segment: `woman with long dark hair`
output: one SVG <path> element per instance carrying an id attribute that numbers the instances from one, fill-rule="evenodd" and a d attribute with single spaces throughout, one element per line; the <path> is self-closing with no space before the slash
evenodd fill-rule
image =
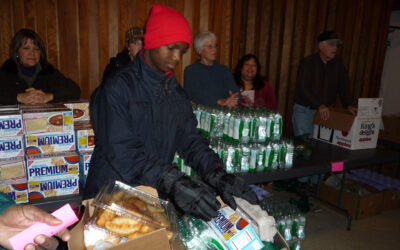
<path id="1" fill-rule="evenodd" d="M 0 70 L 0 104 L 14 104 L 18 103 L 31 104 L 41 104 L 51 102 L 58 102 L 79 99 L 80 95 L 80 87 L 72 80 L 67 78 L 47 61 L 46 52 L 43 42 L 35 31 L 28 29 L 20 29 L 13 38 L 10 49 L 10 57 L 2 66 Z"/>
<path id="2" fill-rule="evenodd" d="M 247 54 L 240 59 L 237 65 L 235 72 L 235 80 L 238 85 L 241 92 L 242 98 L 241 106 L 257 106 L 266 107 L 272 110 L 276 110 L 277 108 L 275 95 L 271 85 L 260 75 L 260 64 L 258 59 L 255 55 L 251 54 Z"/>

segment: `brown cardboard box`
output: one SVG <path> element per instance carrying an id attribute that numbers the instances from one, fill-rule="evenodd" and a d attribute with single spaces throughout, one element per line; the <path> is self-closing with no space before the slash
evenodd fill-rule
<path id="1" fill-rule="evenodd" d="M 388 116 L 383 116 L 382 119 L 384 127 L 384 130 L 380 130 L 379 137 L 379 139 L 382 139 L 398 143 L 400 143 L 400 114 L 396 115 Z"/>
<path id="2" fill-rule="evenodd" d="M 353 116 L 349 112 L 342 110 L 330 110 L 329 120 L 322 120 L 318 112 L 315 113 L 313 121 L 314 127 L 313 138 L 345 148 L 353 150 L 358 149 L 374 148 L 376 147 L 381 119 L 381 113 L 383 100 L 380 98 L 360 98 L 358 104 L 358 111 L 357 116 Z"/>
<path id="3" fill-rule="evenodd" d="M 167 231 L 164 229 L 160 229 L 155 231 L 128 241 L 110 248 L 108 249 L 117 250 L 130 250 L 135 249 L 158 250 L 171 250 L 170 245 L 168 240 Z M 68 248 L 72 250 L 85 250 L 84 239 L 84 226 L 87 221 L 93 213 L 94 209 L 91 205 L 92 200 L 82 202 L 86 207 L 85 211 L 82 218 L 79 222 L 71 231 L 71 238 L 68 242 Z M 153 195 L 157 196 L 157 192 L 152 188 L 143 186 L 138 188 Z"/>
<path id="4" fill-rule="evenodd" d="M 341 207 L 347 210 L 352 218 L 353 219 L 360 219 L 370 217 L 382 213 L 383 197 L 383 193 L 371 187 L 363 184 L 359 184 L 366 187 L 372 194 L 361 197 L 355 194 L 343 192 L 342 203 Z M 319 197 L 333 204 L 337 205 L 339 200 L 340 190 L 333 187 L 327 185 L 323 183 L 320 189 Z"/>
<path id="5" fill-rule="evenodd" d="M 400 208 L 400 190 L 385 190 L 383 193 L 383 205 L 382 207 L 383 211 L 391 210 Z"/>

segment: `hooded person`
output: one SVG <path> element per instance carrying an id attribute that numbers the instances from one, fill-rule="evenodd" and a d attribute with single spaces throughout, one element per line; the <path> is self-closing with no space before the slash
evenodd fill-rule
<path id="1" fill-rule="evenodd" d="M 100 85 L 93 95 L 91 101 L 91 117 L 96 137 L 96 144 L 89 169 L 85 192 L 85 198 L 93 197 L 108 180 L 118 180 L 133 186 L 138 185 L 147 185 L 156 188 L 161 196 L 170 198 L 179 209 L 207 221 L 216 216 L 220 205 L 215 196 L 215 190 L 227 204 L 236 209 L 236 204 L 232 195 L 246 199 L 252 203 L 257 201 L 256 196 L 243 179 L 226 173 L 221 160 L 209 147 L 207 138 L 197 130 L 197 121 L 193 113 L 190 102 L 187 98 L 174 75 L 174 69 L 193 42 L 190 27 L 186 19 L 177 11 L 165 6 L 154 4 L 147 23 L 144 38 L 144 49 L 135 58 L 132 63 Z M 185 160 L 205 182 L 195 181 L 183 174 L 172 162 L 176 152 Z"/>

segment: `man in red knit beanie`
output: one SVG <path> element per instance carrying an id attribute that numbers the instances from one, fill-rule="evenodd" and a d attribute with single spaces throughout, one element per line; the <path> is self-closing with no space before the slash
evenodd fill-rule
<path id="1" fill-rule="evenodd" d="M 169 197 L 180 210 L 205 220 L 209 220 L 216 216 L 220 205 L 215 196 L 215 191 L 231 208 L 236 209 L 236 204 L 232 196 L 242 197 L 254 204 L 258 199 L 243 179 L 227 173 L 223 168 L 223 163 L 218 156 L 209 146 L 207 138 L 197 130 L 197 121 L 192 111 L 190 102 L 174 76 L 173 70 L 192 43 L 192 38 L 189 23 L 179 12 L 168 7 L 155 4 L 148 19 L 144 39 L 144 50 L 135 58 L 133 62 L 114 75 L 107 78 L 93 93 L 90 106 L 91 117 L 96 137 L 96 145 L 92 156 L 84 194 L 85 198 L 93 197 L 108 180 L 119 180 L 133 186 L 138 185 L 147 185 L 155 187 L 163 198 Z M 203 181 L 192 180 L 183 173 L 172 162 L 176 152 L 185 162 L 193 168 Z"/>

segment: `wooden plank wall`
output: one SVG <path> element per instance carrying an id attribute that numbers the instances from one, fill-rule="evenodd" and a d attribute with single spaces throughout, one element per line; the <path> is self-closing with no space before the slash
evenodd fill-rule
<path id="1" fill-rule="evenodd" d="M 219 39 L 219 48 L 218 61 L 233 70 L 241 56 L 247 53 L 253 53 L 259 57 L 262 66 L 261 73 L 269 79 L 276 93 L 279 110 L 284 115 L 285 135 L 291 135 L 291 118 L 298 63 L 302 58 L 316 52 L 316 36 L 325 29 L 335 29 L 345 42 L 340 52 L 351 79 L 351 89 L 354 98 L 363 97 L 373 97 L 378 95 L 380 80 L 385 52 L 388 26 L 392 4 L 392 0 L 215 0 L 27 0 L 0 0 L 0 63 L 4 62 L 9 57 L 8 52 L 11 39 L 15 32 L 24 27 L 36 30 L 45 43 L 49 61 L 66 75 L 81 85 L 83 98 L 89 98 L 91 93 L 101 81 L 102 73 L 110 58 L 123 48 L 125 32 L 129 27 L 136 26 L 144 27 L 147 18 L 152 5 L 158 3 L 172 7 L 184 14 L 191 25 L 193 34 L 206 30 L 214 31 Z M 182 80 L 183 69 L 198 58 L 194 50 L 190 50 L 176 69 L 177 79 Z"/>

